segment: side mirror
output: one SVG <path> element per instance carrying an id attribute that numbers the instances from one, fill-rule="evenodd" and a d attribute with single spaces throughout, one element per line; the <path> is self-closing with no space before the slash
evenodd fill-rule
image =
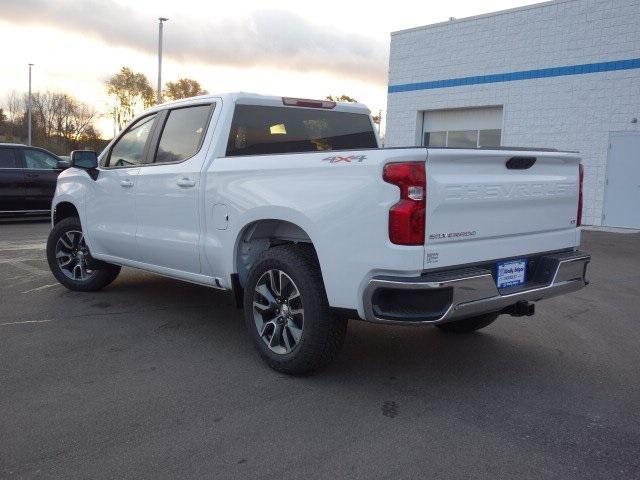
<path id="1" fill-rule="evenodd" d="M 95 151 L 85 150 L 76 150 L 71 152 L 70 159 L 70 166 L 87 170 L 92 170 L 98 168 L 98 155 Z"/>

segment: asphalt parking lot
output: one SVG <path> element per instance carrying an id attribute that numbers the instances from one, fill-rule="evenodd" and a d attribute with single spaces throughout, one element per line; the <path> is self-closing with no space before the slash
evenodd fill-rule
<path id="1" fill-rule="evenodd" d="M 640 478 L 640 234 L 583 232 L 583 248 L 593 254 L 590 272 L 591 285 L 585 290 L 539 304 L 535 318 L 503 317 L 480 333 L 464 336 L 448 336 L 433 328 L 396 328 L 351 321 L 345 347 L 337 362 L 313 378 L 292 378 L 271 371 L 260 361 L 244 331 L 241 315 L 226 294 L 128 269 L 108 288 L 98 293 L 75 293 L 58 286 L 46 266 L 43 249 L 48 223 L 3 221 L 0 225 L 0 478 L 429 478 L 450 479 L 483 478 L 535 479 Z"/>

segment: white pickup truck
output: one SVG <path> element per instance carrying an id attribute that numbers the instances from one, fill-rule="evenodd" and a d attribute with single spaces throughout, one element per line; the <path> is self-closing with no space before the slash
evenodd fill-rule
<path id="1" fill-rule="evenodd" d="M 160 105 L 138 116 L 99 156 L 93 151 L 73 151 L 70 167 L 59 176 L 52 208 L 52 228 L 47 245 L 48 262 L 55 277 L 68 289 L 93 292 L 113 282 L 123 265 L 219 289 L 231 290 L 245 314 L 247 327 L 262 357 L 273 369 L 292 374 L 310 373 L 329 362 L 340 349 L 349 317 L 395 325 L 434 325 L 448 332 L 471 332 L 492 323 L 500 314 L 532 315 L 534 301 L 584 288 L 589 255 L 579 251 L 582 178 L 580 162 L 576 153 L 529 149 L 381 148 L 368 109 L 363 105 L 238 93 L 198 97 Z"/>

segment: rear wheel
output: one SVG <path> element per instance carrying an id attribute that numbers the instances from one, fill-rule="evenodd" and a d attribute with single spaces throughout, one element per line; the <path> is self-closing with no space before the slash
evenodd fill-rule
<path id="1" fill-rule="evenodd" d="M 469 318 L 445 323 L 436 325 L 439 329 L 448 333 L 469 333 L 483 328 L 491 324 L 499 317 L 499 313 L 493 312 Z"/>
<path id="2" fill-rule="evenodd" d="M 79 217 L 70 217 L 62 220 L 54 226 L 49 235 L 47 243 L 47 258 L 50 269 L 58 281 L 68 289 L 78 291 L 95 291 L 103 288 L 113 282 L 120 272 L 120 267 L 93 259 L 86 244 L 80 222 Z"/>
<path id="3" fill-rule="evenodd" d="M 311 247 L 299 245 L 274 247 L 262 253 L 253 266 L 247 280 L 244 296 L 244 306 L 246 325 L 262 358 L 271 368 L 284 373 L 295 375 L 312 373 L 329 363 L 340 350 L 346 331 L 347 322 L 332 315 L 327 300 L 319 268 Z"/>

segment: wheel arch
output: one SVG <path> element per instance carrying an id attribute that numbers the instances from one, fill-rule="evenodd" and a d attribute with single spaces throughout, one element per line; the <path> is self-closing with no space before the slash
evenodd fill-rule
<path id="1" fill-rule="evenodd" d="M 64 200 L 59 202 L 53 206 L 52 213 L 52 224 L 54 225 L 58 223 L 62 220 L 69 217 L 76 216 L 80 219 L 80 214 L 79 210 L 72 202 Z"/>
<path id="2" fill-rule="evenodd" d="M 232 279 L 234 290 L 244 287 L 249 272 L 258 256 L 264 251 L 273 246 L 285 244 L 296 244 L 300 243 L 309 244 L 317 257 L 314 243 L 307 231 L 296 223 L 284 219 L 273 218 L 269 219 L 262 219 L 253 221 L 241 228 L 237 236 L 234 248 L 234 264 L 235 280 Z"/>

